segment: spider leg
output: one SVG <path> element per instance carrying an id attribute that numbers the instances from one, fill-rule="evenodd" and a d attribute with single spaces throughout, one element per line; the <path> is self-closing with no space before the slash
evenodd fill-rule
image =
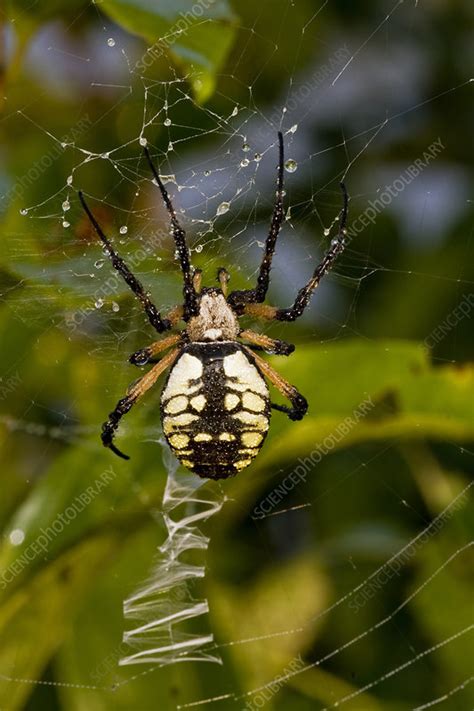
<path id="1" fill-rule="evenodd" d="M 230 278 L 228 271 L 222 267 L 218 269 L 217 278 L 224 296 L 227 298 L 228 289 L 228 285 Z"/>
<path id="2" fill-rule="evenodd" d="M 130 387 L 125 397 L 119 400 L 115 408 L 109 415 L 108 419 L 102 426 L 102 432 L 101 437 L 103 445 L 109 448 L 117 455 L 125 459 L 129 459 L 129 457 L 121 452 L 113 443 L 115 432 L 121 419 L 132 407 L 156 382 L 159 377 L 174 361 L 180 352 L 180 348 L 175 348 L 161 360 L 147 373 L 140 379 Z"/>
<path id="3" fill-rule="evenodd" d="M 169 348 L 178 344 L 182 339 L 182 334 L 174 334 L 162 340 L 156 341 L 150 345 L 133 353 L 129 358 L 130 363 L 137 366 L 143 366 L 148 364 L 153 358 Z"/>
<path id="4" fill-rule="evenodd" d="M 236 291 L 232 292 L 229 297 L 229 303 L 234 307 L 238 307 L 250 303 L 262 303 L 265 299 L 269 287 L 270 279 L 270 273 L 277 240 L 284 217 L 283 202 L 284 166 L 284 146 L 282 133 L 278 131 L 279 151 L 279 158 L 276 200 L 269 231 L 265 245 L 264 254 L 257 279 L 257 284 L 256 288 L 250 290 Z"/>
<path id="5" fill-rule="evenodd" d="M 254 353 L 250 348 L 244 346 L 245 350 L 253 357 L 258 368 L 264 376 L 266 376 L 270 381 L 291 403 L 292 407 L 290 408 L 272 403 L 272 408 L 280 411 L 286 413 L 291 420 L 301 420 L 307 412 L 308 406 L 307 400 L 299 393 L 297 389 L 276 372 L 270 365 L 259 356 Z"/>
<path id="6" fill-rule="evenodd" d="M 293 321 L 300 317 L 309 303 L 313 292 L 317 287 L 324 276 L 333 266 L 338 257 L 342 254 L 346 246 L 346 229 L 348 213 L 348 204 L 349 200 L 347 191 L 344 183 L 340 183 L 343 195 L 343 206 L 340 217 L 340 225 L 337 237 L 332 240 L 330 247 L 324 256 L 322 261 L 316 268 L 311 279 L 298 293 L 293 305 L 289 308 L 285 309 L 276 309 L 274 319 L 282 321 Z"/>
<path id="7" fill-rule="evenodd" d="M 169 197 L 168 193 L 155 167 L 147 147 L 145 147 L 144 151 L 151 170 L 160 190 L 164 202 L 170 216 L 174 239 L 180 262 L 183 276 L 184 284 L 183 292 L 184 296 L 184 320 L 188 321 L 190 317 L 198 314 L 198 302 L 193 275 L 190 262 L 190 255 L 186 240 L 186 235 L 177 218 L 176 212 Z"/>
<path id="8" fill-rule="evenodd" d="M 161 318 L 160 314 L 148 295 L 140 282 L 132 273 L 123 260 L 116 252 L 86 203 L 83 193 L 80 190 L 78 194 L 83 208 L 95 230 L 105 247 L 107 254 L 110 258 L 114 267 L 122 277 L 138 299 L 146 313 L 151 324 L 159 334 L 169 329 L 171 325 L 169 321 Z"/>
<path id="9" fill-rule="evenodd" d="M 202 283 L 202 270 L 200 269 L 195 269 L 193 273 L 193 282 L 194 288 L 197 294 L 201 293 Z"/>
<path id="10" fill-rule="evenodd" d="M 255 346 L 257 346 L 266 352 L 271 354 L 288 356 L 296 350 L 294 345 L 278 339 L 273 339 L 263 334 L 260 334 L 246 329 L 240 332 L 239 337 L 251 342 Z"/>

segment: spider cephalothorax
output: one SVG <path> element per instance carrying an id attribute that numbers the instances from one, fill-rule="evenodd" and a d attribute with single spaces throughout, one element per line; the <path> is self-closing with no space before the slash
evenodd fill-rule
<path id="1" fill-rule="evenodd" d="M 192 269 L 184 230 L 180 225 L 170 199 L 147 150 L 145 154 L 170 216 L 184 282 L 184 304 L 173 309 L 163 318 L 140 283 L 116 252 L 88 207 L 81 192 L 79 197 L 116 270 L 121 274 L 142 305 L 152 326 L 161 334 L 184 322 L 185 328 L 134 353 L 129 360 L 134 365 L 154 364 L 144 376 L 130 387 L 126 396 L 119 401 L 102 428 L 102 443 L 116 454 L 128 459 L 112 442 L 120 420 L 146 391 L 152 387 L 164 371 L 170 368 L 161 396 L 161 417 L 164 434 L 169 445 L 183 465 L 202 477 L 220 479 L 234 475 L 249 465 L 260 449 L 268 431 L 272 408 L 286 413 L 291 420 L 301 420 L 307 412 L 307 400 L 253 350 L 288 356 L 295 350 L 293 345 L 240 327 L 239 318 L 245 315 L 268 320 L 293 321 L 302 315 L 321 279 L 344 249 L 348 208 L 347 192 L 342 184 L 344 200 L 338 234 L 308 283 L 298 291 L 293 307 L 281 309 L 264 304 L 269 284 L 272 259 L 284 215 L 283 206 L 284 138 L 279 132 L 279 158 L 276 202 L 255 289 L 228 292 L 229 275 L 224 268 L 218 271 L 219 288 L 201 288 L 201 271 Z M 291 402 L 291 407 L 271 403 L 265 377 Z M 166 350 L 170 351 L 156 362 L 155 358 Z"/>

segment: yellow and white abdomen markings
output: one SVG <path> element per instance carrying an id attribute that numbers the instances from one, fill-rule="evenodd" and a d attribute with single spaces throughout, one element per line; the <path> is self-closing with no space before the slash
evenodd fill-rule
<path id="1" fill-rule="evenodd" d="M 203 476 L 214 478 L 226 478 L 247 467 L 258 453 L 269 427 L 270 410 L 269 393 L 265 382 L 257 369 L 236 343 L 220 344 L 192 344 L 189 348 L 193 353 L 184 352 L 172 369 L 162 395 L 161 404 L 163 431 L 172 449 L 183 465 Z"/>

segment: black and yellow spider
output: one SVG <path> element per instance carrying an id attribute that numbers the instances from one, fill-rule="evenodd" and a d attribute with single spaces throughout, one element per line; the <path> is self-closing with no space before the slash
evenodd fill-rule
<path id="1" fill-rule="evenodd" d="M 81 191 L 79 196 L 84 209 L 111 259 L 114 268 L 119 272 L 140 302 L 152 326 L 160 334 L 172 329 L 183 319 L 186 328 L 133 354 L 129 360 L 133 365 L 144 366 L 167 349 L 173 349 L 160 360 L 137 382 L 131 386 L 102 427 L 102 443 L 116 454 L 128 459 L 112 442 L 120 420 L 155 383 L 166 368 L 170 371 L 161 395 L 161 418 L 164 435 L 173 452 L 184 466 L 204 478 L 221 479 L 233 476 L 249 465 L 258 453 L 267 434 L 272 408 L 286 413 L 291 420 L 301 420 L 309 408 L 306 399 L 250 348 L 280 355 L 291 355 L 294 345 L 239 327 L 239 318 L 244 315 L 268 320 L 293 321 L 301 316 L 319 282 L 345 248 L 348 198 L 345 186 L 341 184 L 344 199 L 338 234 L 308 283 L 300 289 L 292 306 L 282 310 L 264 303 L 269 285 L 272 260 L 278 235 L 284 218 L 283 199 L 284 153 L 283 136 L 279 132 L 279 158 L 276 202 L 255 289 L 227 292 L 229 274 L 223 268 L 218 271 L 219 288 L 201 287 L 201 270 L 192 270 L 185 233 L 179 223 L 171 201 L 146 148 L 145 154 L 169 214 L 184 281 L 184 304 L 174 308 L 163 318 L 140 283 L 114 249 L 87 205 Z M 265 377 L 290 401 L 291 407 L 271 403 Z"/>

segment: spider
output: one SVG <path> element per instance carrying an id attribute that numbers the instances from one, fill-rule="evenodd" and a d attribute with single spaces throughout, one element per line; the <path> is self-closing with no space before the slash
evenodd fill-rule
<path id="1" fill-rule="evenodd" d="M 150 370 L 131 386 L 102 426 L 101 442 L 121 458 L 130 459 L 114 445 L 113 439 L 121 419 L 168 368 L 169 373 L 161 394 L 160 407 L 162 428 L 168 444 L 183 466 L 204 478 L 225 479 L 246 468 L 258 454 L 268 432 L 272 408 L 284 413 L 292 420 L 301 420 L 307 412 L 308 403 L 295 387 L 281 377 L 256 351 L 288 356 L 295 350 L 294 345 L 239 327 L 239 317 L 246 316 L 267 320 L 294 321 L 302 315 L 316 287 L 346 246 L 346 230 L 349 197 L 342 182 L 343 203 L 338 233 L 308 283 L 299 290 L 292 307 L 280 309 L 264 303 L 269 286 L 272 260 L 283 219 L 284 148 L 283 135 L 278 132 L 279 156 L 276 200 L 256 285 L 253 289 L 228 292 L 229 275 L 225 268 L 219 269 L 217 276 L 219 287 L 202 287 L 202 270 L 192 270 L 185 232 L 179 222 L 173 205 L 146 146 L 145 155 L 169 215 L 184 283 L 184 303 L 162 316 L 141 284 L 115 250 L 86 203 L 83 193 L 79 192 L 80 201 L 115 268 L 139 300 L 151 324 L 160 335 L 184 321 L 184 329 L 155 342 L 131 355 L 128 362 L 137 366 L 153 364 Z M 289 407 L 271 402 L 266 380 L 270 381 L 290 403 Z M 156 356 L 169 352 L 156 362 Z"/>

